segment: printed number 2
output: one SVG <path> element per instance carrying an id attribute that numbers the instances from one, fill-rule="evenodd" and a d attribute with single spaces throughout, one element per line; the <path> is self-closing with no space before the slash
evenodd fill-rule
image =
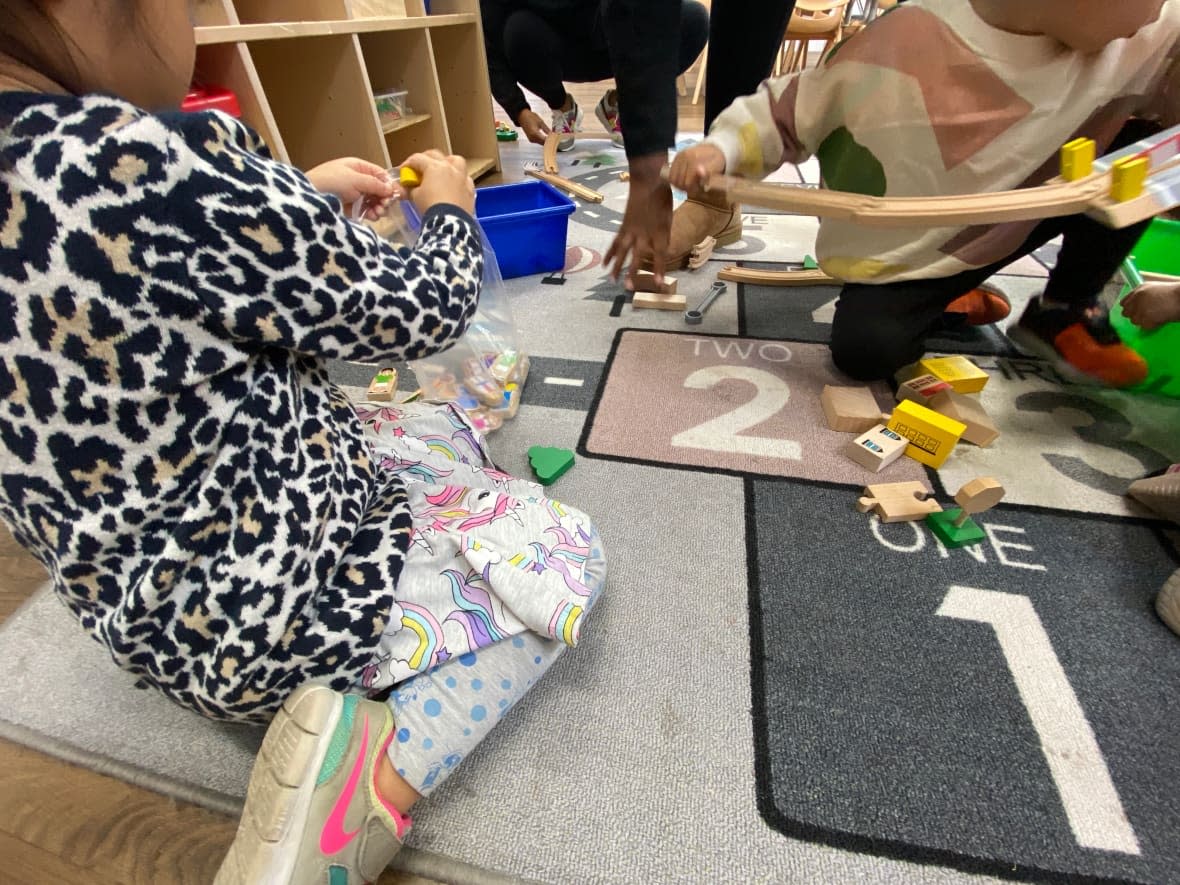
<path id="1" fill-rule="evenodd" d="M 1076 841 L 1085 847 L 1139 856 L 1141 849 L 1116 791 L 1097 740 L 1031 601 L 1022 595 L 952 585 L 937 612 L 940 616 L 988 624 L 993 628 L 1019 694 L 1038 737 Z"/>
<path id="2" fill-rule="evenodd" d="M 671 446 L 694 448 L 792 460 L 802 460 L 801 445 L 795 441 L 753 436 L 739 436 L 741 431 L 767 420 L 785 406 L 790 398 L 790 387 L 784 380 L 768 372 L 746 366 L 718 365 L 700 369 L 689 375 L 683 384 L 686 388 L 707 390 L 725 380 L 741 380 L 751 384 L 757 389 L 753 399 L 723 414 L 673 436 Z"/>

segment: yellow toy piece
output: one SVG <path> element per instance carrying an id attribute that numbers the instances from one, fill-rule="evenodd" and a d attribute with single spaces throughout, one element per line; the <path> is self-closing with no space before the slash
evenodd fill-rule
<path id="1" fill-rule="evenodd" d="M 958 393 L 977 393 L 985 387 L 989 376 L 965 356 L 947 356 L 923 359 L 918 363 L 922 371 L 950 384 L 951 388 Z"/>
<path id="2" fill-rule="evenodd" d="M 402 186 L 408 189 L 420 185 L 421 180 L 416 171 L 409 167 L 403 166 L 399 168 L 399 181 Z"/>
<path id="3" fill-rule="evenodd" d="M 1060 165 L 1061 177 L 1067 181 L 1075 181 L 1089 176 L 1092 172 L 1093 163 L 1096 156 L 1096 144 L 1091 138 L 1079 137 L 1067 143 L 1061 148 L 1060 157 Z"/>
<path id="4" fill-rule="evenodd" d="M 1147 157 L 1138 156 L 1121 159 L 1113 163 L 1111 167 L 1111 184 L 1110 193 L 1111 199 L 1117 202 L 1125 202 L 1141 195 L 1143 191 L 1150 164 Z"/>
<path id="5" fill-rule="evenodd" d="M 906 455 L 920 462 L 936 468 L 942 465 L 967 428 L 963 423 L 942 415 L 911 400 L 903 400 L 894 410 L 887 427 L 909 441 L 905 451 Z"/>

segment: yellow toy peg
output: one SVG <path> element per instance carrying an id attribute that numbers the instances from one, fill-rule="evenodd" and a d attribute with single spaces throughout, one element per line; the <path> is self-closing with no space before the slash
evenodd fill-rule
<path id="1" fill-rule="evenodd" d="M 1091 138 L 1078 137 L 1063 145 L 1060 154 L 1060 165 L 1061 177 L 1067 181 L 1074 181 L 1090 176 L 1096 153 L 1096 144 Z"/>
<path id="2" fill-rule="evenodd" d="M 399 181 L 401 185 L 407 189 L 421 185 L 421 180 L 417 172 L 411 168 L 406 166 L 399 167 Z"/>
<path id="3" fill-rule="evenodd" d="M 1141 195 L 1143 190 L 1149 168 L 1149 161 L 1146 157 L 1138 156 L 1121 159 L 1113 163 L 1111 169 L 1112 175 L 1111 180 L 1110 197 L 1117 202 L 1125 202 Z"/>

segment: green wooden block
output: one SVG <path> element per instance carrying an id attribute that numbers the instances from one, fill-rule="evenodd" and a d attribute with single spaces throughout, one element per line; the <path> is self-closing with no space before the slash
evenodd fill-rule
<path id="1" fill-rule="evenodd" d="M 818 269 L 819 265 L 814 257 L 810 255 L 805 255 L 803 262 L 803 269 L 807 270 Z"/>
<path id="2" fill-rule="evenodd" d="M 925 519 L 927 524 L 930 529 L 946 548 L 956 548 L 981 543 L 987 535 L 972 519 L 967 518 L 961 526 L 955 526 L 954 521 L 961 514 L 961 509 L 956 508 L 944 511 L 928 514 Z"/>
<path id="3" fill-rule="evenodd" d="M 574 451 L 551 447 L 534 446 L 529 448 L 528 453 L 530 465 L 540 483 L 544 485 L 549 485 L 555 481 L 572 467 L 575 461 Z"/>

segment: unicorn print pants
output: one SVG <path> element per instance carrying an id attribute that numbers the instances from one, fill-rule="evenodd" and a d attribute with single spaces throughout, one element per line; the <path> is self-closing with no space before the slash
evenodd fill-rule
<path id="1" fill-rule="evenodd" d="M 414 520 L 410 546 L 386 630 L 358 687 L 371 694 L 393 686 L 389 699 L 398 730 L 388 753 L 397 772 L 424 796 L 435 790 L 568 646 L 577 644 L 583 622 L 606 578 L 605 558 L 596 530 L 586 515 L 546 496 L 541 485 L 507 475 L 494 467 L 481 436 L 457 407 L 414 403 L 380 407 L 370 403 L 357 405 L 377 462 L 405 480 Z"/>

